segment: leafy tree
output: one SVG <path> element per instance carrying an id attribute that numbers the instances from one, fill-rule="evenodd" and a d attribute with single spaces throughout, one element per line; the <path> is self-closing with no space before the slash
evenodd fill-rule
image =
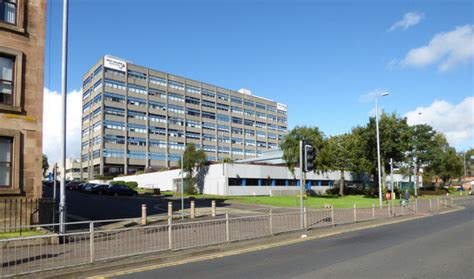
<path id="1" fill-rule="evenodd" d="M 435 146 L 432 153 L 432 159 L 429 165 L 425 169 L 426 172 L 433 177 L 440 178 L 445 185 L 447 183 L 453 178 L 461 177 L 463 173 L 463 160 L 461 155 L 457 154 L 455 149 L 450 146 L 443 134 L 438 133 L 435 137 Z"/>
<path id="2" fill-rule="evenodd" d="M 473 161 L 474 157 L 474 148 L 472 148 L 464 152 L 463 156 L 464 158 L 464 165 L 466 169 L 466 175 L 470 177 L 473 176 L 474 176 L 474 165 Z"/>
<path id="3" fill-rule="evenodd" d="M 202 150 L 196 150 L 195 145 L 191 143 L 187 145 L 183 155 L 183 170 L 186 175 L 186 185 L 187 183 L 186 192 L 189 194 L 195 194 L 195 173 L 197 172 L 206 165 L 207 160 L 205 152 Z"/>
<path id="4" fill-rule="evenodd" d="M 379 124 L 380 148 L 380 152 L 382 173 L 386 173 L 390 171 L 389 161 L 391 157 L 394 162 L 404 162 L 406 152 L 409 148 L 409 127 L 406 118 L 400 118 L 394 113 L 390 114 L 382 113 Z M 368 164 L 366 167 L 367 172 L 370 173 L 378 185 L 377 155 L 376 126 L 375 117 L 371 117 L 368 124 L 363 127 L 358 127 L 353 130 L 360 138 L 360 143 L 358 147 L 363 149 L 359 151 L 365 159 Z"/>
<path id="5" fill-rule="evenodd" d="M 48 159 L 47 155 L 43 154 L 42 155 L 42 165 L 43 175 L 45 175 L 49 167 Z"/>
<path id="6" fill-rule="evenodd" d="M 324 140 L 324 134 L 316 127 L 296 126 L 285 136 L 280 146 L 283 152 L 283 159 L 286 165 L 294 175 L 294 169 L 299 166 L 299 160 L 300 156 L 299 151 L 299 142 L 302 140 L 306 140 L 310 141 L 315 149 L 316 154 L 315 165 L 316 170 L 326 170 L 328 169 L 325 163 L 327 162 L 322 156 L 322 151 L 325 143 Z"/>

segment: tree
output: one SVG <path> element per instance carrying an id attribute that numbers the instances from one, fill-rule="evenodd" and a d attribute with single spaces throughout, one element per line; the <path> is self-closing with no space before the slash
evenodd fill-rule
<path id="1" fill-rule="evenodd" d="M 474 148 L 468 149 L 470 150 L 465 151 L 463 155 L 465 171 L 466 171 L 466 175 L 469 177 L 474 176 L 474 162 L 473 164 L 474 156 Z"/>
<path id="2" fill-rule="evenodd" d="M 339 192 L 340 197 L 344 195 L 344 182 L 345 184 L 344 171 L 350 171 L 359 174 L 363 173 L 367 169 L 368 163 L 362 155 L 361 157 L 361 146 L 360 139 L 356 133 L 348 133 L 340 135 L 334 136 L 329 138 L 322 152 L 324 154 L 323 157 L 327 161 L 325 165 L 329 166 L 330 170 L 336 170 L 340 171 Z"/>
<path id="3" fill-rule="evenodd" d="M 47 155 L 43 154 L 42 157 L 42 166 L 43 176 L 47 174 L 46 173 L 49 167 L 48 159 Z"/>
<path id="4" fill-rule="evenodd" d="M 204 151 L 200 149 L 201 150 L 196 150 L 195 145 L 191 143 L 187 145 L 183 155 L 183 170 L 186 175 L 186 192 L 189 194 L 195 194 L 195 173 L 199 171 L 199 169 L 204 167 L 207 161 L 206 155 Z M 181 186 L 184 187 L 184 185 Z"/>
<path id="5" fill-rule="evenodd" d="M 463 160 L 461 155 L 457 154 L 455 149 L 450 146 L 443 134 L 437 133 L 434 138 L 435 142 L 435 146 L 432 152 L 432 158 L 429 165 L 424 170 L 432 177 L 438 178 L 442 180 L 444 184 L 450 181 L 452 178 L 461 177 L 463 173 Z"/>
<path id="6" fill-rule="evenodd" d="M 389 161 L 391 157 L 394 162 L 403 162 L 409 146 L 409 127 L 406 118 L 400 118 L 394 113 L 390 114 L 382 113 L 379 124 L 380 146 L 381 167 L 383 175 L 384 174 L 390 171 Z M 378 185 L 377 175 L 377 155 L 376 128 L 375 117 L 371 117 L 367 126 L 354 128 L 352 133 L 356 133 L 360 138 L 360 142 L 361 154 L 365 159 L 368 164 L 367 168 L 367 172 L 370 173 Z"/>
<path id="7" fill-rule="evenodd" d="M 296 126 L 285 136 L 280 146 L 283 152 L 283 159 L 286 165 L 293 174 L 294 176 L 294 171 L 295 167 L 299 166 L 299 160 L 300 156 L 299 151 L 299 142 L 302 140 L 306 140 L 310 141 L 314 148 L 316 153 L 315 164 L 315 168 L 318 170 L 327 170 L 327 166 L 325 164 L 326 160 L 321 156 L 321 152 L 323 149 L 325 143 L 324 140 L 324 134 L 316 127 Z"/>

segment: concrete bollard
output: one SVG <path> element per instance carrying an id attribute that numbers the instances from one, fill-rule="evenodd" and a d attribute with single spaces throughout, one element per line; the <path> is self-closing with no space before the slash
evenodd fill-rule
<path id="1" fill-rule="evenodd" d="M 191 201 L 190 210 L 190 218 L 193 219 L 195 218 L 195 201 Z"/>
<path id="2" fill-rule="evenodd" d="M 375 206 L 373 202 L 372 205 L 372 219 L 375 219 Z"/>
<path id="3" fill-rule="evenodd" d="M 334 213 L 334 208 L 332 204 L 331 207 L 331 220 L 332 226 L 335 226 Z"/>
<path id="4" fill-rule="evenodd" d="M 169 217 L 171 218 L 173 214 L 173 207 L 172 202 L 168 202 L 168 217 Z"/>
<path id="5" fill-rule="evenodd" d="M 433 200 L 429 199 L 429 212 L 432 212 L 432 201 Z"/>
<path id="6" fill-rule="evenodd" d="M 142 225 L 146 225 L 147 223 L 147 208 L 146 204 L 142 204 L 141 210 L 142 208 L 141 215 L 141 223 Z"/>
<path id="7" fill-rule="evenodd" d="M 216 204 L 215 200 L 212 200 L 211 205 L 211 216 L 214 217 L 216 216 Z"/>

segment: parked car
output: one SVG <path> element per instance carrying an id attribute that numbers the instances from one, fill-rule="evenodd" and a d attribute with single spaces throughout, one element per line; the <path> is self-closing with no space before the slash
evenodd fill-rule
<path id="1" fill-rule="evenodd" d="M 90 193 L 97 194 L 101 195 L 107 193 L 108 187 L 109 189 L 109 184 L 99 184 L 94 186 L 90 189 Z"/>
<path id="2" fill-rule="evenodd" d="M 75 181 L 73 181 L 69 182 L 66 186 L 66 189 L 69 190 L 79 190 L 81 184 L 80 183 Z"/>
<path id="3" fill-rule="evenodd" d="M 122 195 L 134 196 L 138 195 L 138 192 L 130 188 L 125 185 L 110 185 L 107 190 L 107 194 L 117 196 Z"/>
<path id="4" fill-rule="evenodd" d="M 81 188 L 81 191 L 87 193 L 91 193 L 92 186 L 93 187 L 97 185 L 98 184 L 92 183 L 88 183 L 84 184 Z"/>

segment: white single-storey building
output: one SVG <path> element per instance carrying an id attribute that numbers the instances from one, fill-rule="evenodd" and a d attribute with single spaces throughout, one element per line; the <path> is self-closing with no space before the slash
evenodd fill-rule
<path id="1" fill-rule="evenodd" d="M 292 174 L 287 167 L 275 165 L 235 163 L 225 163 L 221 164 L 212 164 L 206 167 L 206 169 L 196 175 L 197 186 L 203 194 L 224 195 L 290 195 L 299 193 L 300 183 L 299 168 L 295 168 L 295 174 Z M 114 178 L 115 181 L 136 181 L 139 187 L 151 189 L 159 188 L 163 191 L 179 191 L 181 183 L 181 169 L 170 170 L 136 175 L 125 176 Z M 340 178 L 340 172 L 327 172 L 319 174 L 311 172 L 306 174 L 306 181 L 305 188 L 313 190 L 318 193 L 325 193 L 327 189 L 337 186 Z M 344 173 L 346 185 L 350 185 L 360 183 L 362 179 L 348 172 Z M 399 175 L 394 176 L 394 181 L 408 181 Z M 388 182 L 391 177 L 387 177 Z"/>

